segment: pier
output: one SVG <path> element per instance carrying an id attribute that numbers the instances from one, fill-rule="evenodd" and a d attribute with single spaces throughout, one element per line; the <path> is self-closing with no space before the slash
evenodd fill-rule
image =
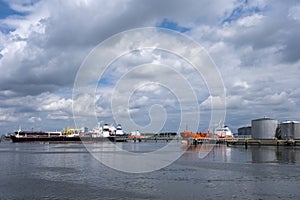
<path id="1" fill-rule="evenodd" d="M 179 137 L 169 136 L 162 137 L 160 136 L 158 137 L 129 137 L 125 140 L 127 141 L 140 142 L 154 142 L 163 141 L 168 142 L 172 140 L 178 140 L 176 141 L 182 140 Z"/>
<path id="2" fill-rule="evenodd" d="M 225 142 L 227 146 L 231 146 L 240 145 L 245 146 L 246 149 L 249 146 L 300 146 L 300 140 L 289 140 L 271 139 L 229 139 L 225 141 Z"/>
<path id="3" fill-rule="evenodd" d="M 274 139 L 261 139 L 241 138 L 233 138 L 229 139 L 221 138 L 209 138 L 197 139 L 190 138 L 188 139 L 182 140 L 185 141 L 187 145 L 200 145 L 204 143 L 215 144 L 226 144 L 228 147 L 233 146 L 243 146 L 248 149 L 248 146 L 300 146 L 300 140 L 294 140 L 288 139 L 290 140 Z"/>

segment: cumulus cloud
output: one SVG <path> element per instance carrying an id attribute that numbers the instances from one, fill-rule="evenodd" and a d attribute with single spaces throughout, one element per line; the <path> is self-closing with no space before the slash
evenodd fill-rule
<path id="1" fill-rule="evenodd" d="M 0 121 L 8 122 L 6 121 L 11 122 L 15 122 L 19 119 L 18 118 L 13 116 L 8 116 L 6 113 L 4 116 L 4 112 L 3 114 L 0 118 Z"/>
<path id="2" fill-rule="evenodd" d="M 30 123 L 27 128 L 34 126 L 40 129 L 63 127 L 72 124 L 72 89 L 77 72 L 86 55 L 98 44 L 112 35 L 131 28 L 151 26 L 166 27 L 180 31 L 185 30 L 185 34 L 204 46 L 218 67 L 226 88 L 227 114 L 226 123 L 234 128 L 247 124 L 253 118 L 267 115 L 284 120 L 299 120 L 300 92 L 299 88 L 300 42 L 298 38 L 300 31 L 299 5 L 292 0 L 282 2 L 273 0 L 255 1 L 246 1 L 228 0 L 224 1 L 210 0 L 200 1 L 194 0 L 184 1 L 135 1 L 131 0 L 105 1 L 85 1 L 81 0 L 69 1 L 6 1 L 13 12 L 0 20 L 0 90 L 1 126 L 6 133 L 16 128 L 20 124 Z M 152 105 L 158 102 L 166 108 L 166 112 L 177 111 L 178 102 L 172 94 L 155 84 L 133 85 L 135 79 L 155 80 L 171 79 L 177 80 L 175 75 L 164 69 L 146 68 L 129 72 L 132 67 L 148 63 L 171 66 L 191 82 L 203 111 L 202 119 L 209 118 L 210 113 L 204 112 L 210 107 L 211 99 L 214 94 L 209 94 L 205 79 L 214 77 L 202 77 L 193 70 L 186 61 L 169 53 L 151 49 L 132 52 L 115 61 L 100 81 L 99 89 L 94 96 L 80 96 L 82 105 L 78 108 L 82 113 L 83 118 L 97 114 L 99 121 L 113 121 L 109 99 L 114 95 L 118 98 L 122 98 L 122 91 L 114 91 L 114 87 L 122 77 L 128 73 L 126 85 L 137 88 L 129 103 L 124 104 L 117 113 L 125 117 L 129 115 L 144 116 L 143 105 Z M 87 98 L 95 98 L 96 106 L 83 104 Z M 101 75 L 94 73 L 88 73 L 86 79 L 93 80 Z M 170 121 L 169 128 L 179 121 Z M 191 107 L 187 112 L 192 112 L 195 108 Z M 168 43 L 167 37 L 162 43 Z M 188 98 L 180 101 L 188 102 Z"/>

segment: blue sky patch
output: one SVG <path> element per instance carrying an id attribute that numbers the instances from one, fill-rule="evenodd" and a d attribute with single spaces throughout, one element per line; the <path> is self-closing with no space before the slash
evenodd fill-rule
<path id="1" fill-rule="evenodd" d="M 9 5 L 5 2 L 4 1 L 0 1 L 0 19 L 4 19 L 9 16 L 12 15 L 22 15 L 22 13 L 20 13 L 10 8 Z"/>
<path id="2" fill-rule="evenodd" d="M 186 32 L 190 30 L 190 28 L 185 27 L 178 25 L 178 23 L 165 18 L 161 23 L 157 24 L 157 27 L 161 28 L 165 28 L 170 29 L 176 31 L 178 31 L 182 33 Z"/>
<path id="3" fill-rule="evenodd" d="M 15 28 L 10 27 L 5 24 L 0 24 L 0 32 L 2 32 L 4 34 L 9 34 L 7 33 L 11 32 L 15 30 Z"/>
<path id="4" fill-rule="evenodd" d="M 244 1 L 244 4 L 239 6 L 234 9 L 233 10 L 228 17 L 225 18 L 222 22 L 222 24 L 227 23 L 231 23 L 229 22 L 235 21 L 243 17 L 253 15 L 254 13 L 258 13 L 263 11 L 258 7 L 247 7 L 248 1 L 246 1 L 248 0 Z"/>

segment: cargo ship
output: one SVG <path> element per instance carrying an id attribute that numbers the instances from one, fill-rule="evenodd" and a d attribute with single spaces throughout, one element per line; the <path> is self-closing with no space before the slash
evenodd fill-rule
<path id="1" fill-rule="evenodd" d="M 211 135 L 209 131 L 202 132 L 198 133 L 199 132 L 195 132 L 183 131 L 185 132 L 181 132 L 180 134 L 183 139 L 202 139 L 209 138 Z"/>
<path id="2" fill-rule="evenodd" d="M 215 129 L 214 133 L 218 138 L 223 139 L 227 139 L 234 138 L 232 131 L 230 130 L 228 126 L 224 126 L 223 128 L 219 128 Z"/>
<path id="3" fill-rule="evenodd" d="M 18 130 L 20 131 L 16 131 L 15 134 L 11 135 L 10 137 L 13 143 L 14 142 L 53 142 L 66 141 L 72 142 L 81 141 L 81 139 L 79 136 L 79 134 L 75 134 L 63 135 L 62 132 L 53 132 L 33 131 L 26 131 Z"/>
<path id="4" fill-rule="evenodd" d="M 114 129 L 113 131 L 113 126 L 109 126 L 106 124 L 96 133 L 83 133 L 69 127 L 65 130 L 61 131 L 50 132 L 38 131 L 23 131 L 19 129 L 19 130 L 15 132 L 15 134 L 10 135 L 10 139 L 14 142 L 84 142 L 110 141 L 115 142 L 123 142 L 127 141 L 127 137 L 122 130 L 121 125 L 118 125 L 118 135 L 116 135 L 116 131 Z"/>
<path id="5" fill-rule="evenodd" d="M 217 128 L 212 132 L 209 131 L 209 130 L 198 133 L 199 132 L 193 132 L 187 131 L 187 130 L 180 133 L 182 138 L 185 139 L 199 139 L 212 138 L 225 139 L 234 138 L 233 134 L 227 125 L 222 128 Z"/>

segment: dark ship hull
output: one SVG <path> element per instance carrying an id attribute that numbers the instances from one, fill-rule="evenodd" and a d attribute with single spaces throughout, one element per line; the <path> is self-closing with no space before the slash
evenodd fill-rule
<path id="1" fill-rule="evenodd" d="M 93 138 L 88 136 L 80 136 L 82 137 L 76 136 L 72 137 L 62 136 L 31 136 L 17 137 L 14 135 L 12 135 L 11 138 L 12 142 L 16 143 L 17 142 L 100 142 L 104 141 L 119 142 L 125 142 L 127 141 L 127 137 L 116 136 L 104 137 Z"/>
<path id="2" fill-rule="evenodd" d="M 81 140 L 81 138 L 79 137 L 75 137 L 57 136 L 52 136 L 48 137 L 40 136 L 29 136 L 21 137 L 11 136 L 12 143 L 13 142 L 80 142 Z"/>

